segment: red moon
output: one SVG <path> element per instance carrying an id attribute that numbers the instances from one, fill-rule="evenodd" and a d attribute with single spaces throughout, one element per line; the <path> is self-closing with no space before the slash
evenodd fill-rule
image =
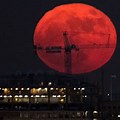
<path id="1" fill-rule="evenodd" d="M 46 13 L 45 14 L 39 21 L 35 29 L 34 34 L 34 46 L 35 46 L 40 49 L 36 50 L 38 57 L 46 64 L 50 67 L 58 71 L 63 73 L 78 74 L 90 72 L 99 68 L 109 61 L 113 54 L 116 47 L 116 42 L 117 37 L 115 28 L 109 17 L 99 10 L 89 5 L 78 3 L 73 3 L 71 4 L 67 4 L 58 6 L 51 10 Z M 69 45 L 75 45 L 75 47 L 79 50 L 71 49 L 68 57 L 64 49 L 66 47 L 64 38 L 63 34 L 65 30 L 67 34 L 67 41 L 69 41 Z M 59 48 L 58 52 L 46 52 L 46 51 L 48 47 L 51 51 L 52 49 L 50 48 L 56 48 L 54 47 L 61 48 L 61 51 Z M 71 72 L 67 72 L 65 69 L 65 62 L 67 65 L 67 61 L 68 62 L 71 67 L 67 69 L 71 69 Z M 69 63 L 69 60 L 70 58 L 71 59 L 71 63 Z M 69 58 L 69 59 L 65 59 L 67 58 L 65 57 Z"/>

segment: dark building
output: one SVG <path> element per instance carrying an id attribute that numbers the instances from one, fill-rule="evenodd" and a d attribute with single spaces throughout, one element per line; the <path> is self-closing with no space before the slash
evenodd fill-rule
<path id="1" fill-rule="evenodd" d="M 0 81 L 0 103 L 1 117 L 3 116 L 2 111 L 7 111 L 5 112 L 12 111 L 10 112 L 17 111 L 16 115 L 18 116 L 15 116 L 23 119 L 23 118 L 30 117 L 36 119 L 40 117 L 51 119 L 55 118 L 78 119 L 83 119 L 96 118 L 98 114 L 100 108 L 99 101 L 99 90 L 97 86 L 87 82 L 83 76 L 79 77 L 73 77 L 69 75 L 63 75 L 47 74 L 43 73 L 45 74 L 40 74 L 34 75 L 36 74 L 32 74 L 26 75 L 28 74 L 15 75 L 5 76 L 1 76 Z M 32 110 L 35 114 L 33 115 Z M 35 112 L 35 111 L 40 111 L 36 113 Z"/>

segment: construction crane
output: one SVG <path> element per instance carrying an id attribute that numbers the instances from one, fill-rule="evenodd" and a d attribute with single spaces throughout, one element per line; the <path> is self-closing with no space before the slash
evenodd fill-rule
<path id="1" fill-rule="evenodd" d="M 89 43 L 85 44 L 82 44 L 78 46 L 75 45 L 70 43 L 70 40 L 68 39 L 68 35 L 67 31 L 64 31 L 63 33 L 64 47 L 60 46 L 48 46 L 44 48 L 39 45 L 35 46 L 34 45 L 35 51 L 37 50 L 41 50 L 39 51 L 44 50 L 47 52 L 45 53 L 52 53 L 50 54 L 55 53 L 61 53 L 63 49 L 64 51 L 64 67 L 65 71 L 63 72 L 70 74 L 72 73 L 72 50 L 79 51 L 81 49 L 92 49 L 107 48 L 112 48 L 116 46 L 114 44 L 110 44 L 110 34 L 95 33 L 91 33 L 91 34 L 95 34 L 106 35 L 108 36 L 108 38 L 106 42 L 107 43 L 100 44 L 102 43 L 97 43 L 89 41 L 86 41 Z M 83 34 L 87 34 L 85 33 L 80 33 Z"/>
<path id="2" fill-rule="evenodd" d="M 77 52 L 79 49 L 75 47 L 77 46 L 73 44 L 71 45 L 67 35 L 68 35 L 66 31 L 64 32 L 63 32 L 64 46 L 65 52 L 64 56 L 65 66 L 65 73 L 69 73 L 70 75 L 72 72 L 72 57 L 71 53 L 74 48 Z"/>

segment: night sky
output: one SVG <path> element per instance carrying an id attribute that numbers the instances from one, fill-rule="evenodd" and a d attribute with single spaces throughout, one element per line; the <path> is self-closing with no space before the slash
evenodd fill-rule
<path id="1" fill-rule="evenodd" d="M 101 73 L 100 72 L 103 68 L 105 72 L 105 85 L 109 84 L 111 74 L 117 74 L 117 78 L 115 78 L 113 86 L 114 86 L 115 90 L 120 92 L 119 88 L 120 80 L 120 42 L 119 38 L 120 34 L 120 0 L 4 0 L 4 2 L 0 2 L 0 42 L 1 40 L 0 47 L 0 75 L 7 74 L 9 74 L 19 72 L 24 72 L 26 73 L 33 72 L 33 73 L 41 71 L 51 71 L 57 73 L 57 72 L 48 67 L 42 62 L 39 59 L 36 55 L 33 49 L 33 36 L 36 25 L 40 18 L 48 11 L 56 6 L 63 4 L 70 3 L 85 3 L 94 6 L 102 11 L 108 16 L 110 17 L 112 21 L 115 26 L 117 33 L 117 47 L 113 56 L 110 61 L 101 68 L 88 74 L 88 76 L 96 76 Z"/>

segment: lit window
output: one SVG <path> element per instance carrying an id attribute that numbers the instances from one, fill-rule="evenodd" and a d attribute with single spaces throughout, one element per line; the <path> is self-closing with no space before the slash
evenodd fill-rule
<path id="1" fill-rule="evenodd" d="M 60 102 L 63 103 L 64 103 L 64 99 L 60 99 Z"/>
<path id="2" fill-rule="evenodd" d="M 30 90 L 30 88 L 27 88 L 27 90 Z"/>
<path id="3" fill-rule="evenodd" d="M 59 94 L 57 97 L 61 97 Z"/>
<path id="4" fill-rule="evenodd" d="M 53 88 L 50 88 L 50 90 L 53 90 Z"/>
<path id="5" fill-rule="evenodd" d="M 47 91 L 47 88 L 44 89 Z"/>
<path id="6" fill-rule="evenodd" d="M 11 95 L 7 96 L 11 98 L 13 96 Z"/>
<path id="7" fill-rule="evenodd" d="M 66 97 L 66 95 L 65 95 L 62 97 Z"/>
<path id="8" fill-rule="evenodd" d="M 55 89 L 58 90 L 58 88 Z"/>
<path id="9" fill-rule="evenodd" d="M 77 89 L 80 90 L 80 88 Z"/>
<path id="10" fill-rule="evenodd" d="M 93 113 L 98 113 L 98 111 L 93 111 Z"/>
<path id="11" fill-rule="evenodd" d="M 73 89 L 76 90 L 76 88 Z"/>
<path id="12" fill-rule="evenodd" d="M 39 95 L 35 95 L 35 97 L 41 97 Z"/>
<path id="13" fill-rule="evenodd" d="M 40 89 L 42 88 L 38 88 L 38 91 L 42 90 Z"/>
<path id="14" fill-rule="evenodd" d="M 54 97 L 56 97 L 56 95 L 51 96 Z"/>
<path id="15" fill-rule="evenodd" d="M 32 94 L 31 97 L 34 97 Z"/>
<path id="16" fill-rule="evenodd" d="M 24 88 L 21 88 L 21 90 L 24 90 Z"/>
<path id="17" fill-rule="evenodd" d="M 23 96 L 26 98 L 29 96 L 27 95 Z"/>
<path id="18" fill-rule="evenodd" d="M 18 95 L 15 95 L 15 97 L 18 97 Z"/>
<path id="19" fill-rule="evenodd" d="M 120 118 L 120 115 L 117 116 Z"/>
<path id="20" fill-rule="evenodd" d="M 81 88 L 81 90 L 85 90 L 85 88 Z"/>
<path id="21" fill-rule="evenodd" d="M 18 90 L 18 88 L 15 88 L 15 90 Z"/>
<path id="22" fill-rule="evenodd" d="M 3 97 L 1 94 L 0 97 Z"/>
<path id="23" fill-rule="evenodd" d="M 20 95 L 18 96 L 21 98 L 24 96 Z"/>
<path id="24" fill-rule="evenodd" d="M 45 97 L 45 95 L 41 95 L 41 97 Z"/>
<path id="25" fill-rule="evenodd" d="M 49 86 L 53 84 L 51 83 L 50 81 L 48 84 Z"/>

